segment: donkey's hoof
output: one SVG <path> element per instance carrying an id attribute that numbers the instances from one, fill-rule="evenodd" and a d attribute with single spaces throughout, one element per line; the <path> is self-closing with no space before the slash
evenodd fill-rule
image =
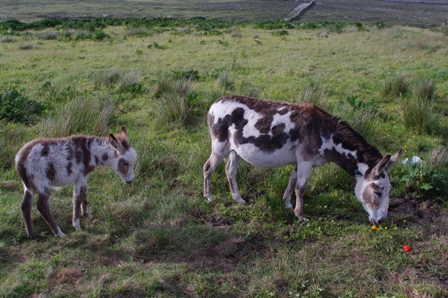
<path id="1" fill-rule="evenodd" d="M 240 204 L 245 204 L 246 202 L 244 199 L 240 198 L 239 199 L 235 199 L 236 202 Z"/>
<path id="2" fill-rule="evenodd" d="M 209 196 L 203 196 L 210 202 L 212 202 L 214 199 L 212 195 L 207 195 Z"/>
<path id="3" fill-rule="evenodd" d="M 290 204 L 285 204 L 284 209 L 293 209 L 293 206 Z"/>

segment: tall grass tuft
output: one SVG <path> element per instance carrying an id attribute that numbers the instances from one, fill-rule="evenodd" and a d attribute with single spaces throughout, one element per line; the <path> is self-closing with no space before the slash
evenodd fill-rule
<path id="1" fill-rule="evenodd" d="M 218 79 L 218 86 L 222 89 L 226 91 L 234 91 L 235 89 L 235 85 L 236 79 L 232 77 L 228 70 L 224 70 L 219 73 L 218 76 L 217 81 Z"/>
<path id="2" fill-rule="evenodd" d="M 434 104 L 432 100 L 428 100 L 417 95 L 406 97 L 399 97 L 399 104 L 402 111 L 403 121 L 405 128 L 414 130 L 416 132 L 422 134 L 426 133 L 433 134 L 439 130 L 438 116 L 434 112 Z"/>
<path id="3" fill-rule="evenodd" d="M 75 96 L 69 100 L 51 115 L 41 122 L 40 136 L 51 137 L 63 137 L 75 134 L 82 134 L 102 136 L 106 136 L 111 130 L 111 125 L 115 120 L 116 118 L 113 101 L 108 97 L 100 98 L 86 98 L 79 96 Z"/>
<path id="4" fill-rule="evenodd" d="M 444 168 L 448 171 L 448 147 L 444 147 L 436 148 L 432 150 L 430 158 L 430 167 L 431 169 L 438 168 Z"/>
<path id="5" fill-rule="evenodd" d="M 435 97 L 436 87 L 432 80 L 428 79 L 430 80 L 419 80 L 416 84 L 414 92 L 415 96 L 416 96 L 423 99 L 421 100 L 431 101 L 435 100 Z"/>
<path id="6" fill-rule="evenodd" d="M 104 87 L 115 90 L 119 93 L 125 93 L 127 92 L 140 94 L 144 91 L 141 81 L 142 81 L 140 72 L 136 70 L 128 69 L 130 70 L 120 69 L 111 69 L 108 71 L 98 71 L 90 73 L 90 77 L 93 81 L 96 88 Z"/>
<path id="7" fill-rule="evenodd" d="M 381 97 L 386 98 L 403 96 L 407 94 L 409 90 L 409 83 L 406 79 L 405 75 L 399 73 L 394 77 L 388 80 L 384 81 L 382 88 L 380 92 Z"/>
<path id="8" fill-rule="evenodd" d="M 34 135 L 35 129 L 31 127 L 9 123 L 3 120 L 0 120 L 0 169 L 10 169 L 13 165 L 14 161 L 14 157 L 17 152 L 23 144 L 38 136 Z"/>
<path id="9" fill-rule="evenodd" d="M 156 107 L 159 116 L 158 118 L 160 123 L 165 125 L 170 123 L 181 124 L 181 125 L 186 123 L 192 118 L 193 114 L 194 104 L 197 98 L 197 94 L 191 90 L 191 81 L 185 78 L 179 79 L 174 79 L 170 76 L 164 75 L 156 85 L 156 89 L 154 95 L 157 100 Z"/>
<path id="10" fill-rule="evenodd" d="M 299 102 L 303 102 L 313 104 L 324 109 L 328 109 L 328 104 L 326 100 L 325 101 L 326 95 L 326 94 L 323 88 L 319 82 L 312 81 L 305 88 L 301 94 L 299 94 L 298 101 Z"/>

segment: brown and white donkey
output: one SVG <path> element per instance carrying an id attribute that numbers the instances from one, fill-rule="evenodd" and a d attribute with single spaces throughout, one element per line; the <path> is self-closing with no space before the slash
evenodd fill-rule
<path id="1" fill-rule="evenodd" d="M 289 183 L 283 196 L 285 208 L 292 208 L 290 200 L 294 188 L 296 196 L 296 204 L 294 212 L 300 221 L 304 221 L 303 208 L 303 200 L 306 183 L 312 167 L 328 162 L 334 162 L 356 179 L 355 194 L 368 214 L 370 223 L 377 224 L 386 219 L 389 205 L 389 194 L 391 186 L 387 172 L 402 154 L 402 148 L 393 157 L 389 154 L 384 156 L 346 123 L 311 104 L 293 104 L 269 101 L 240 96 L 225 96 L 216 100 L 210 107 L 207 120 L 212 144 L 212 153 L 204 165 L 204 196 L 210 201 L 214 200 L 211 193 L 211 176 L 218 164 L 229 154 L 225 169 L 232 196 L 236 202 L 243 203 L 236 181 L 237 166 L 241 158 L 253 165 L 261 167 L 272 168 L 295 164 L 296 166 L 290 177 Z"/>
<path id="2" fill-rule="evenodd" d="M 98 165 L 112 166 L 117 175 L 127 183 L 131 183 L 134 178 L 134 167 L 137 157 L 135 149 L 131 147 L 125 127 L 121 127 L 120 133 L 115 135 L 111 133 L 108 138 L 92 136 L 72 136 L 64 138 L 55 138 L 51 139 L 41 138 L 33 140 L 22 147 L 15 157 L 15 166 L 24 186 L 24 195 L 21 205 L 21 211 L 29 238 L 36 238 L 31 217 L 32 204 L 35 193 L 39 193 L 37 204 L 38 209 L 55 235 L 61 237 L 67 236 L 61 230 L 52 216 L 49 202 L 52 189 L 74 183 L 73 200 L 73 225 L 77 231 L 81 231 L 80 220 L 80 207 L 84 216 L 90 217 L 87 206 L 87 182 L 89 173 Z"/>

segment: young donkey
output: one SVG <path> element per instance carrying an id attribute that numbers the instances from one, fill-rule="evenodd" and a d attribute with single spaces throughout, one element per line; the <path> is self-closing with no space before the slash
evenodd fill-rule
<path id="1" fill-rule="evenodd" d="M 51 213 L 49 202 L 52 188 L 60 187 L 74 182 L 73 201 L 73 225 L 77 231 L 81 231 L 80 222 L 80 207 L 84 216 L 90 217 L 87 206 L 87 182 L 89 173 L 98 165 L 112 166 L 115 172 L 128 184 L 134 180 L 134 167 L 137 157 L 135 149 L 131 147 L 125 127 L 122 127 L 118 135 L 110 134 L 108 138 L 104 138 L 93 136 L 74 136 L 63 138 L 46 139 L 42 138 L 36 139 L 23 146 L 15 156 L 15 166 L 24 186 L 24 195 L 21 205 L 21 211 L 29 238 L 36 238 L 31 218 L 32 203 L 35 192 L 39 193 L 37 207 L 55 235 L 61 237 L 66 236 L 56 223 Z"/>
<path id="2" fill-rule="evenodd" d="M 345 170 L 356 179 L 355 194 L 368 214 L 370 223 L 377 224 L 386 219 L 389 205 L 389 193 L 391 186 L 387 172 L 402 154 L 402 148 L 393 157 L 389 154 L 384 156 L 346 123 L 311 104 L 293 104 L 274 102 L 239 96 L 227 96 L 217 99 L 211 106 L 207 118 L 212 144 L 212 153 L 204 165 L 204 196 L 210 201 L 214 200 L 211 193 L 211 176 L 218 164 L 229 154 L 225 169 L 232 196 L 236 202 L 243 203 L 236 181 L 237 166 L 241 158 L 255 166 L 270 168 L 280 167 L 291 164 L 296 164 L 283 197 L 285 208 L 292 208 L 290 201 L 293 189 L 295 189 L 296 201 L 294 212 L 300 221 L 304 221 L 303 208 L 303 200 L 306 183 L 312 167 L 328 162 L 334 162 Z"/>

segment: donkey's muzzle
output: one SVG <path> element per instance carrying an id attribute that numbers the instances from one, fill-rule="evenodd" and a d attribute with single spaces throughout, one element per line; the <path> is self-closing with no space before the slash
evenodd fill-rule
<path id="1" fill-rule="evenodd" d="M 128 184 L 131 184 L 132 182 L 132 181 L 130 178 L 129 180 L 127 179 L 124 181 Z"/>

